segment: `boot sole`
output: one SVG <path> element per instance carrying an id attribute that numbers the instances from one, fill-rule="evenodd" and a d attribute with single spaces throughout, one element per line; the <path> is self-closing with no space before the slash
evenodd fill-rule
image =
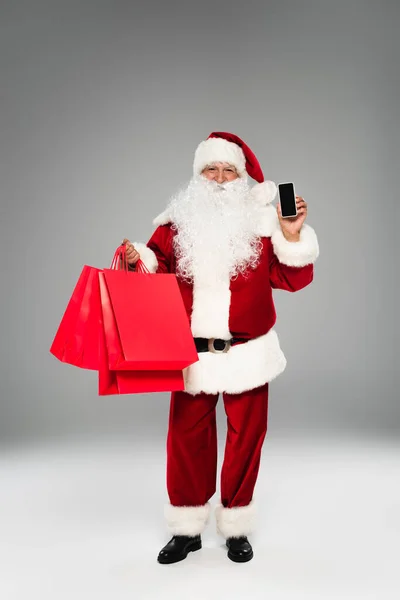
<path id="1" fill-rule="evenodd" d="M 227 555 L 229 557 L 228 558 L 234 562 L 241 563 L 247 562 L 251 560 L 255 554 L 252 552 L 246 556 L 239 556 L 232 554 L 229 551 Z"/>
<path id="2" fill-rule="evenodd" d="M 200 541 L 188 547 L 184 554 L 182 555 L 177 556 L 173 557 L 158 557 L 157 561 L 161 564 L 172 564 L 184 560 L 190 552 L 193 552 L 201 549 L 202 547 L 202 542 Z"/>

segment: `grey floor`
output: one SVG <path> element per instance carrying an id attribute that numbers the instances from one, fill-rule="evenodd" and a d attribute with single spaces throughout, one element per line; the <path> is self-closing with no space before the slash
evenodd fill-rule
<path id="1" fill-rule="evenodd" d="M 258 531 L 251 538 L 256 556 L 248 564 L 235 564 L 227 559 L 223 539 L 217 535 L 213 516 L 203 537 L 203 548 L 176 565 L 160 565 L 155 561 L 159 549 L 168 540 L 162 511 L 165 500 L 165 452 L 162 442 L 144 444 L 122 438 L 77 439 L 45 445 L 3 450 L 0 456 L 0 594 L 2 600 L 33 599 L 50 600 L 109 599 L 116 600 L 203 599 L 314 599 L 398 599 L 400 595 L 399 573 L 400 507 L 400 445 L 364 439 L 288 439 L 269 435 L 263 449 L 262 464 L 255 495 L 258 506 Z"/>

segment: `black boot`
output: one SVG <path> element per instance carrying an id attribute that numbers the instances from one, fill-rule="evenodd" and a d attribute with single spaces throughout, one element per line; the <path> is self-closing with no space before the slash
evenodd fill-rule
<path id="1" fill-rule="evenodd" d="M 245 535 L 240 537 L 236 537 L 227 538 L 226 543 L 227 548 L 228 546 L 228 556 L 232 561 L 237 562 L 247 562 L 253 558 L 253 552 L 252 547 Z"/>
<path id="2" fill-rule="evenodd" d="M 180 535 L 175 535 L 162 549 L 159 554 L 157 559 L 159 563 L 168 564 L 180 561 L 186 558 L 189 552 L 198 550 L 202 548 L 201 535 L 192 536 Z"/>

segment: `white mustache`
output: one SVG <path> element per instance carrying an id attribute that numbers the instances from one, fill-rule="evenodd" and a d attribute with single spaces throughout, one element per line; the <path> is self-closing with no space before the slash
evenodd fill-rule
<path id="1" fill-rule="evenodd" d="M 209 182 L 210 188 L 216 190 L 226 190 L 226 184 L 216 182 L 212 180 Z"/>

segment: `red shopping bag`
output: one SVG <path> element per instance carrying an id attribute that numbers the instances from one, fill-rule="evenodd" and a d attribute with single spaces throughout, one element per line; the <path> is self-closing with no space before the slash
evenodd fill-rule
<path id="1" fill-rule="evenodd" d="M 181 370 L 199 360 L 188 318 L 175 274 L 152 274 L 141 271 L 133 272 L 105 269 L 99 275 L 100 293 L 106 344 L 108 355 L 108 365 L 111 370 L 158 370 Z"/>
<path id="2" fill-rule="evenodd" d="M 101 314 L 101 309 L 98 274 L 101 270 L 85 264 L 70 299 L 50 348 L 50 352 L 61 361 L 81 368 L 97 370 L 99 365 L 98 355 L 99 351 L 99 326 Z"/>
<path id="3" fill-rule="evenodd" d="M 98 275 L 102 270 L 85 264 L 63 316 L 49 351 L 61 361 L 81 368 L 97 370 L 99 366 L 99 330 L 101 315 L 100 293 Z M 110 269 L 128 268 L 125 254 L 123 266 L 118 260 L 121 254 L 121 246 L 115 251 Z"/>
<path id="4" fill-rule="evenodd" d="M 184 382 L 182 370 L 165 370 L 161 371 L 153 370 L 134 371 L 124 370 L 110 370 L 108 364 L 108 357 L 105 333 L 105 330 L 101 323 L 100 329 L 99 350 L 99 359 L 98 392 L 99 396 L 154 392 L 160 392 L 179 391 L 184 390 Z"/>

